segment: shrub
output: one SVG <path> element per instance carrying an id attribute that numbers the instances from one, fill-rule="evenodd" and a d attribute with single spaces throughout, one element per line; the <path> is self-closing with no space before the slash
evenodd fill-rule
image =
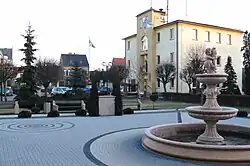
<path id="1" fill-rule="evenodd" d="M 244 111 L 238 111 L 237 116 L 238 117 L 248 117 L 248 112 Z"/>
<path id="2" fill-rule="evenodd" d="M 150 95 L 150 99 L 153 103 L 153 110 L 154 108 L 154 102 L 158 100 L 158 94 L 157 93 L 153 93 Z"/>
<path id="3" fill-rule="evenodd" d="M 158 94 L 156 93 L 152 93 L 150 96 L 150 100 L 153 102 L 157 101 L 158 99 Z"/>
<path id="4" fill-rule="evenodd" d="M 31 108 L 31 112 L 34 113 L 40 113 L 40 108 L 36 106 L 35 106 Z"/>
<path id="5" fill-rule="evenodd" d="M 124 114 L 134 114 L 134 110 L 130 108 L 125 108 L 123 111 Z"/>
<path id="6" fill-rule="evenodd" d="M 47 117 L 59 117 L 60 116 L 59 111 L 50 111 L 47 115 Z"/>
<path id="7" fill-rule="evenodd" d="M 82 109 L 78 109 L 75 113 L 76 116 L 86 116 L 86 110 Z"/>
<path id="8" fill-rule="evenodd" d="M 31 111 L 27 110 L 24 110 L 20 112 L 19 111 L 18 118 L 31 118 L 32 114 Z"/>

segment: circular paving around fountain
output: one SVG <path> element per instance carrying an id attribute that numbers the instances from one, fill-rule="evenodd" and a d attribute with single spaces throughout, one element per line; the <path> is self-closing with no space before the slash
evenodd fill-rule
<path id="1" fill-rule="evenodd" d="M 26 132 L 30 133 L 37 132 L 49 132 L 63 130 L 69 129 L 75 126 L 73 125 L 75 124 L 68 122 L 53 122 L 41 123 L 37 123 L 31 122 L 33 123 L 26 123 L 10 122 L 8 123 L 4 123 L 0 124 L 0 131 L 13 132 Z"/>
<path id="2" fill-rule="evenodd" d="M 83 149 L 85 156 L 97 166 L 108 166 L 117 165 L 121 166 L 136 165 L 149 165 L 160 166 L 164 165 L 175 166 L 194 166 L 199 164 L 189 161 L 179 160 L 174 158 L 162 156 L 151 152 L 142 147 L 141 139 L 147 127 L 140 127 L 138 128 L 134 128 L 116 131 L 104 134 L 94 138 L 89 141 L 85 145 Z M 208 162 L 205 166 L 210 166 Z M 211 165 L 216 166 L 212 164 Z"/>

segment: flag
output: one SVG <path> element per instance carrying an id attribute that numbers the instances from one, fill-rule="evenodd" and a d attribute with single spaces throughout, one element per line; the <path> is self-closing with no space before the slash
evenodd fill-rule
<path id="1" fill-rule="evenodd" d="M 89 47 L 95 48 L 95 47 L 89 38 Z"/>

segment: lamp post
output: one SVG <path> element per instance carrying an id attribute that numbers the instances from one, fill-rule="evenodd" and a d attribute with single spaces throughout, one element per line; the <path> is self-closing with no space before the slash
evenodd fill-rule
<path id="1" fill-rule="evenodd" d="M 112 66 L 112 62 L 102 62 L 102 66 L 105 67 L 105 71 L 107 72 L 110 68 Z M 106 87 L 108 92 L 109 90 L 109 81 L 107 78 L 107 86 Z M 105 85 L 104 84 L 104 86 L 105 86 Z"/>

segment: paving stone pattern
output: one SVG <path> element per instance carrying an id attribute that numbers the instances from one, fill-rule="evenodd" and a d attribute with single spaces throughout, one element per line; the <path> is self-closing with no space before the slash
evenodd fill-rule
<path id="1" fill-rule="evenodd" d="M 6 118 L 0 120 L 0 166 L 93 166 L 97 165 L 120 166 L 160 166 L 164 165 L 173 166 L 183 166 L 206 165 L 209 164 L 196 163 L 178 160 L 171 158 L 162 157 L 152 153 L 142 148 L 140 141 L 146 127 L 167 123 L 177 123 L 177 112 L 171 112 L 167 113 L 161 112 L 162 113 L 146 114 L 147 113 L 121 116 L 99 117 L 70 117 L 48 118 L 14 119 L 7 119 Z M 182 113 L 182 117 L 183 122 L 192 121 L 192 119 L 185 120 L 186 113 Z M 241 124 L 241 119 L 233 119 L 233 123 L 237 122 Z"/>

